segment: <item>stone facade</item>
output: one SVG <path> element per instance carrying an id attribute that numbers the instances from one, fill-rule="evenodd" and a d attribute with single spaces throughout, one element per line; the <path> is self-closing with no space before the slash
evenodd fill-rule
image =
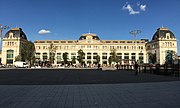
<path id="1" fill-rule="evenodd" d="M 156 62 L 160 64 L 164 64 L 166 62 L 166 58 L 169 52 L 171 52 L 171 51 L 176 54 L 177 52 L 177 41 L 173 33 L 167 28 L 161 28 L 157 29 L 157 30 L 152 39 L 151 42 L 147 43 L 146 46 L 147 54 L 150 53 L 155 53 L 157 58 L 156 57 Z"/>
<path id="2" fill-rule="evenodd" d="M 6 33 L 2 41 L 2 48 L 1 59 L 1 63 L 4 64 L 14 64 L 15 58 L 16 57 L 19 55 L 20 55 L 20 47 L 23 43 L 23 41 L 27 40 L 25 33 L 23 32 L 21 28 L 14 28 L 12 29 Z"/>
<path id="3" fill-rule="evenodd" d="M 95 34 L 90 33 L 84 34 L 77 40 L 37 40 L 34 42 L 36 51 L 36 61 L 39 62 L 45 62 L 50 61 L 50 47 L 51 45 L 54 49 L 55 58 L 54 61 L 54 65 L 61 65 L 63 62 L 63 53 L 67 52 L 68 54 L 68 61 L 72 61 L 73 57 L 77 58 L 78 54 L 77 52 L 81 49 L 85 53 L 84 62 L 87 64 L 95 64 L 97 63 L 96 58 L 98 54 L 100 57 L 100 64 L 104 65 L 108 65 L 109 64 L 108 59 L 111 55 L 113 51 L 115 51 L 119 59 L 119 63 L 122 64 L 133 64 L 136 59 L 140 63 L 148 63 L 150 62 L 149 57 L 149 53 L 155 53 L 156 57 L 156 63 L 162 64 L 165 63 L 166 54 L 168 51 L 172 51 L 176 53 L 177 53 L 177 41 L 173 33 L 166 28 L 159 28 L 155 33 L 151 41 L 149 43 L 148 41 L 144 39 L 138 40 L 102 40 Z M 27 40 L 27 38 L 21 28 L 14 28 L 7 32 L 4 38 L 3 37 L 2 50 L 2 64 L 13 64 L 16 56 L 20 55 L 20 45 L 24 42 L 22 41 Z M 78 63 L 77 59 L 75 63 Z"/>

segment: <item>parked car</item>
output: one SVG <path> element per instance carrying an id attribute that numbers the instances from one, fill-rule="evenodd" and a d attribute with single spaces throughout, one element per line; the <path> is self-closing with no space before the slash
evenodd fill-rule
<path id="1" fill-rule="evenodd" d="M 14 62 L 15 67 L 20 68 L 28 68 L 30 66 L 25 62 L 21 61 L 18 61 Z"/>

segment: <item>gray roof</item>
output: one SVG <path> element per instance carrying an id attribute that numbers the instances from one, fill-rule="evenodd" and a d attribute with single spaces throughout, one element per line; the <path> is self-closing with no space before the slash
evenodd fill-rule
<path id="1" fill-rule="evenodd" d="M 87 36 L 92 36 L 92 39 L 96 40 L 100 40 L 100 39 L 96 34 L 92 34 L 88 33 L 90 34 L 84 34 L 81 36 L 80 36 L 79 40 L 83 40 L 86 39 Z"/>
<path id="2" fill-rule="evenodd" d="M 158 38 L 161 38 L 159 37 L 164 38 L 165 38 L 167 33 L 171 34 L 170 35 L 170 38 L 175 38 L 174 34 L 168 29 L 166 28 L 161 28 L 157 29 L 157 30 L 153 36 L 152 40 L 158 40 Z"/>
<path id="3" fill-rule="evenodd" d="M 9 37 L 9 33 L 13 33 L 13 36 L 16 37 L 20 37 L 22 39 L 26 39 L 27 41 L 27 38 L 25 34 L 22 30 L 21 28 L 13 28 L 7 32 L 4 37 L 4 38 L 8 38 Z"/>

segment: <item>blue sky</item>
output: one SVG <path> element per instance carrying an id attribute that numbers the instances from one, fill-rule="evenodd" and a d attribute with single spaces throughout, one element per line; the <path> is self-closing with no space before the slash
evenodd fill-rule
<path id="1" fill-rule="evenodd" d="M 102 40 L 112 40 L 110 39 L 125 40 L 134 39 L 132 35 L 128 34 L 131 30 L 138 29 L 142 31 L 142 33 L 138 35 L 138 39 L 145 38 L 151 39 L 157 28 L 162 27 L 168 27 L 175 35 L 180 42 L 180 0 L 0 0 L 0 24 L 7 25 L 11 27 L 21 27 L 27 35 L 28 39 L 32 41 L 39 40 L 48 40 L 46 39 L 55 40 L 64 40 L 68 39 L 73 40 L 77 40 L 80 36 L 82 34 L 89 32 L 89 30 L 93 33 L 97 34 Z M 46 32 L 46 34 L 41 34 L 37 33 L 41 30 L 45 30 L 40 32 Z M 3 34 L 6 32 L 5 30 Z"/>

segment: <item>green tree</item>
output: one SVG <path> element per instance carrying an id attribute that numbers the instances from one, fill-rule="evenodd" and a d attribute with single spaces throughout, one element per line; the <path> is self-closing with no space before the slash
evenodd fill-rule
<path id="1" fill-rule="evenodd" d="M 108 59 L 108 62 L 111 66 L 112 61 L 113 63 L 112 57 L 111 55 Z"/>
<path id="2" fill-rule="evenodd" d="M 83 63 L 83 57 L 85 56 L 85 52 L 84 54 L 83 50 L 79 49 L 81 50 L 78 50 L 78 58 L 77 59 L 82 66 Z"/>
<path id="3" fill-rule="evenodd" d="M 72 64 L 76 63 L 76 57 L 74 55 L 71 62 L 74 63 Z"/>
<path id="4" fill-rule="evenodd" d="M 120 62 L 120 58 L 116 55 L 115 61 L 116 63 Z"/>
<path id="5" fill-rule="evenodd" d="M 21 55 L 19 55 L 15 57 L 15 61 L 21 61 L 22 59 Z"/>
<path id="6" fill-rule="evenodd" d="M 175 51 L 169 50 L 165 53 L 167 53 L 166 58 L 165 56 L 166 63 L 170 64 L 174 63 L 173 62 L 177 57 L 177 53 Z"/>
<path id="7" fill-rule="evenodd" d="M 119 62 L 119 58 L 116 53 L 116 50 L 114 48 L 111 52 L 111 61 L 114 62 L 118 63 Z"/>
<path id="8" fill-rule="evenodd" d="M 53 64 L 55 59 L 55 55 L 57 48 L 58 47 L 52 44 L 54 43 L 51 43 L 49 47 L 49 58 L 50 64 Z"/>
<path id="9" fill-rule="evenodd" d="M 21 61 L 26 61 L 30 63 L 30 65 L 35 62 L 35 47 L 33 42 L 29 41 L 25 41 L 21 44 L 20 51 L 21 52 L 18 58 L 16 58 L 20 60 L 21 57 Z"/>
<path id="10" fill-rule="evenodd" d="M 97 54 L 96 59 L 97 64 L 99 64 L 100 60 L 100 56 L 98 55 Z"/>
<path id="11" fill-rule="evenodd" d="M 67 64 L 68 62 L 68 53 L 66 52 L 62 54 L 64 55 L 63 56 L 64 64 Z"/>
<path id="12" fill-rule="evenodd" d="M 153 53 L 149 52 L 148 55 L 149 59 L 149 63 L 155 64 L 156 62 L 156 53 Z"/>

